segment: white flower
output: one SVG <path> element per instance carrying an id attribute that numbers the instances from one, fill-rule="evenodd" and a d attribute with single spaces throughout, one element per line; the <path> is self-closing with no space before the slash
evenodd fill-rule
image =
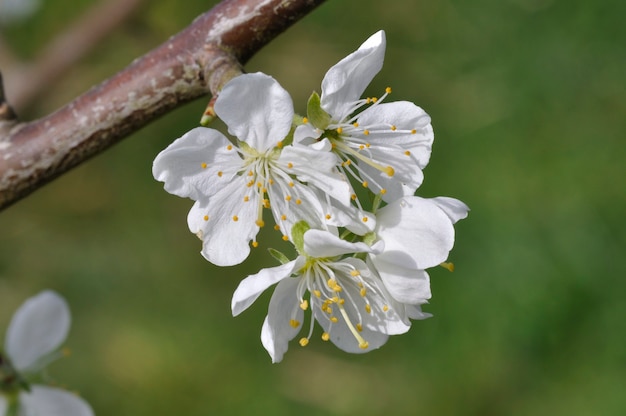
<path id="1" fill-rule="evenodd" d="M 236 316 L 246 309 L 271 285 L 278 283 L 271 298 L 266 319 L 262 328 L 261 339 L 273 362 L 280 362 L 288 348 L 288 344 L 301 330 L 305 311 L 312 310 L 308 335 L 300 339 L 300 345 L 307 345 L 313 331 L 314 321 L 319 322 L 323 329 L 322 340 L 330 340 L 342 350 L 353 353 L 367 352 L 384 344 L 390 335 L 406 332 L 408 327 L 386 301 L 389 297 L 380 279 L 363 260 L 353 257 L 341 258 L 345 254 L 377 252 L 381 248 L 380 244 L 373 247 L 361 242 L 354 243 L 348 242 L 327 231 L 311 229 L 304 233 L 302 254 L 292 261 L 277 267 L 265 269 L 254 275 L 249 276 L 240 283 L 233 296 L 232 303 L 232 315 Z"/>
<path id="2" fill-rule="evenodd" d="M 385 35 L 382 30 L 373 35 L 357 50 L 332 67 L 323 78 L 321 98 L 311 97 L 307 122 L 296 129 L 294 143 L 311 143 L 311 139 L 329 138 L 339 159 L 339 167 L 348 177 L 352 177 L 364 187 L 381 196 L 387 203 L 406 195 L 412 195 L 423 181 L 422 169 L 428 164 L 433 140 L 433 131 L 428 114 L 413 103 L 405 101 L 382 103 L 383 99 L 392 91 L 388 87 L 383 97 L 361 99 L 364 90 L 382 67 L 385 53 Z M 372 105 L 353 115 L 368 104 Z"/>
<path id="3" fill-rule="evenodd" d="M 12 385 L 23 375 L 31 375 L 41 372 L 48 363 L 55 358 L 54 354 L 65 340 L 69 330 L 71 320 L 68 306 L 63 298 L 54 292 L 47 290 L 27 300 L 15 313 L 8 328 L 4 345 L 4 352 L 9 361 L 0 362 L 9 373 L 3 375 L 9 379 L 0 379 L 0 385 L 19 388 L 24 385 Z M 93 410 L 82 398 L 58 388 L 35 384 L 29 386 L 28 390 L 19 390 L 17 397 L 20 416 L 93 416 Z M 8 399 L 0 395 L 0 416 L 4 416 L 11 405 Z"/>
<path id="4" fill-rule="evenodd" d="M 196 201 L 188 216 L 189 229 L 203 240 L 202 254 L 209 261 L 219 266 L 234 265 L 244 261 L 250 252 L 249 242 L 257 246 L 256 237 L 260 227 L 264 226 L 263 209 L 268 207 L 285 239 L 290 239 L 291 225 L 300 220 L 305 220 L 310 224 L 324 228 L 328 211 L 308 184 L 312 184 L 347 206 L 350 200 L 349 184 L 334 171 L 335 157 L 323 143 L 316 148 L 284 146 L 291 129 L 294 113 L 290 95 L 272 78 L 262 73 L 241 75 L 233 79 L 224 87 L 215 103 L 215 113 L 227 124 L 229 133 L 238 138 L 239 142 L 235 145 L 215 129 L 195 128 L 174 142 L 157 156 L 153 165 L 154 178 L 164 182 L 165 191 L 183 197 L 188 197 Z"/>
<path id="5" fill-rule="evenodd" d="M 467 216 L 469 208 L 459 200 L 445 197 L 426 199 L 414 196 L 408 196 L 395 201 L 377 211 L 377 227 L 375 232 L 379 241 L 384 242 L 385 250 L 381 252 L 368 254 L 368 261 L 378 272 L 387 290 L 397 302 L 407 305 L 407 317 L 415 313 L 414 306 L 424 304 L 431 296 L 429 276 L 425 269 L 438 265 L 445 261 L 454 243 L 454 229 L 453 224 Z"/>

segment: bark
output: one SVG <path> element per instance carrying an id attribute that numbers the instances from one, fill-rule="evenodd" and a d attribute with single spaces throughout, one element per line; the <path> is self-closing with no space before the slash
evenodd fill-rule
<path id="1" fill-rule="evenodd" d="M 127 136 L 161 115 L 184 103 L 209 93 L 216 94 L 229 79 L 241 73 L 241 67 L 253 54 L 296 21 L 325 0 L 224 0 L 208 12 L 200 16 L 188 27 L 152 51 L 132 63 L 125 69 L 48 116 L 29 122 L 18 122 L 6 99 L 0 85 L 0 209 L 6 207 Z"/>

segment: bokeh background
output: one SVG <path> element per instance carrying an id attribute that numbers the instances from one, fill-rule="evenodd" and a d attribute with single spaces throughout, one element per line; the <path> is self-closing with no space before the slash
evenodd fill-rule
<path id="1" fill-rule="evenodd" d="M 385 66 L 365 93 L 378 96 L 388 84 L 394 90 L 391 99 L 412 100 L 432 114 L 436 142 L 419 196 L 454 196 L 466 202 L 472 210 L 468 219 L 458 223 L 456 245 L 450 257 L 457 267 L 453 274 L 442 268 L 431 270 L 433 298 L 427 309 L 435 317 L 414 323 L 410 333 L 392 338 L 383 348 L 365 355 L 348 355 L 315 338 L 305 349 L 293 342 L 283 362 L 274 366 L 258 340 L 270 293 L 237 318 L 230 315 L 230 296 L 242 277 L 276 263 L 260 248 L 241 267 L 217 268 L 200 257 L 200 241 L 186 229 L 186 213 L 193 203 L 167 194 L 151 175 L 151 160 L 173 140 L 198 124 L 205 99 L 181 107 L 0 214 L 0 334 L 21 301 L 48 287 L 66 296 L 75 318 L 67 345 L 74 353 L 50 367 L 51 377 L 85 397 L 100 415 L 418 415 L 626 415 L 626 168 L 625 121 L 626 3 L 619 0 L 517 0 L 351 1 L 329 0 L 259 53 L 245 68 L 274 75 L 292 95 L 298 112 L 304 112 L 307 96 L 318 88 L 325 71 L 378 29 L 386 29 L 388 43 Z M 47 113 L 109 76 L 177 32 L 216 2 L 160 0 L 144 2 L 138 12 L 47 88 L 20 115 L 27 120 Z M 33 60 L 46 43 L 94 4 L 93 0 L 47 0 L 31 18 L 0 27 L 4 41 L 21 60 Z M 264 234 L 261 247 L 284 247 L 275 234 Z"/>

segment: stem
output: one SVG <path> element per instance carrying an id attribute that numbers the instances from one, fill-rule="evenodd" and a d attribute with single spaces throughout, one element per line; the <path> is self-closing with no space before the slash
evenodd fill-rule
<path id="1" fill-rule="evenodd" d="M 216 94 L 229 79 L 241 73 L 241 67 L 253 54 L 292 24 L 325 0 L 224 0 L 208 12 L 198 17 L 192 24 L 157 48 L 135 61 L 125 69 L 50 115 L 28 123 L 15 123 L 11 117 L 3 119 L 0 106 L 0 209 L 10 205 L 67 171 L 114 144 L 163 114 L 189 101 L 209 93 Z"/>

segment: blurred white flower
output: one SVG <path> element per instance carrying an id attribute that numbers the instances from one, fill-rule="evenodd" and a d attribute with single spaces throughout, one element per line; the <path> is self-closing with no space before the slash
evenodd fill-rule
<path id="1" fill-rule="evenodd" d="M 14 314 L 6 334 L 3 352 L 0 356 L 0 386 L 4 395 L 0 395 L 0 416 L 6 415 L 17 407 L 17 416 L 93 416 L 93 410 L 83 399 L 74 394 L 58 388 L 35 384 L 29 385 L 26 381 L 29 377 L 41 373 L 50 362 L 59 357 L 58 350 L 67 337 L 71 321 L 69 309 L 65 300 L 53 291 L 46 290 L 27 300 Z"/>
<path id="2" fill-rule="evenodd" d="M 38 10 L 41 4 L 40 0 L 0 0 L 0 24 L 7 24 L 20 21 L 28 17 Z"/>

